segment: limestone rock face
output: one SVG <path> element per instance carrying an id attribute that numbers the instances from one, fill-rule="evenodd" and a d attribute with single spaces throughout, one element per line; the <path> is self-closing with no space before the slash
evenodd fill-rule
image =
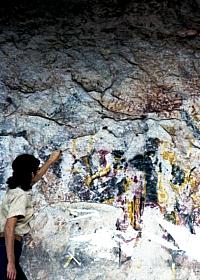
<path id="1" fill-rule="evenodd" d="M 43 208 L 38 212 L 32 222 L 31 239 L 27 238 L 25 242 L 26 246 L 22 258 L 25 262 L 26 255 L 34 255 L 36 258 L 36 252 L 40 252 L 37 257 L 37 262 L 39 266 L 33 261 L 26 271 L 30 276 L 33 270 L 36 277 L 40 277 L 41 273 L 48 273 L 48 271 L 45 272 L 43 266 L 49 265 L 56 274 L 48 275 L 48 279 L 60 279 L 62 273 L 67 273 L 69 279 L 73 279 L 82 269 L 86 268 L 84 274 L 87 273 L 87 269 L 91 269 L 92 264 L 96 265 L 100 262 L 112 261 L 117 267 L 119 259 L 119 244 L 117 238 L 117 232 L 115 229 L 115 222 L 118 217 L 122 216 L 122 210 L 109 205 L 102 205 L 95 203 L 87 203 L 83 202 L 75 203 L 70 203 L 64 202 L 55 204 Z M 71 265 L 73 269 L 71 272 Z"/>
<path id="2" fill-rule="evenodd" d="M 32 1 L 19 1 L 13 4 L 10 0 L 0 8 L 0 165 L 0 202 L 6 189 L 6 180 L 12 174 L 11 163 L 18 154 L 25 153 L 35 154 L 43 163 L 54 149 L 63 149 L 62 157 L 33 188 L 33 199 L 35 214 L 30 237 L 26 237 L 22 259 L 22 264 L 29 280 L 83 279 L 94 280 L 134 279 L 147 280 L 169 279 L 196 280 L 200 278 L 198 254 L 189 252 L 184 244 L 190 240 L 199 248 L 200 204 L 199 184 L 200 180 L 199 154 L 200 144 L 200 94 L 200 56 L 199 1 L 119 1 L 82 0 Z M 174 232 L 183 229 L 186 237 L 180 240 Z"/>
<path id="3" fill-rule="evenodd" d="M 122 212 L 122 210 L 109 205 L 101 205 L 94 203 L 87 203 L 83 202 L 75 203 L 70 203 L 65 202 L 61 203 L 58 203 L 42 208 L 33 220 L 31 225 L 32 225 L 31 235 L 35 243 L 39 243 L 43 249 L 48 251 L 50 256 L 53 257 L 61 252 L 65 252 L 67 247 L 70 248 L 75 246 L 75 243 L 83 242 L 87 242 L 94 237 L 96 233 L 103 230 L 112 231 L 115 229 L 115 222 Z M 98 241 L 97 243 L 102 243 L 101 237 Z M 97 251 L 95 255 L 97 257 L 99 252 Z M 80 244 L 77 249 L 81 250 Z M 86 253 L 86 254 L 90 254 L 90 250 Z"/>

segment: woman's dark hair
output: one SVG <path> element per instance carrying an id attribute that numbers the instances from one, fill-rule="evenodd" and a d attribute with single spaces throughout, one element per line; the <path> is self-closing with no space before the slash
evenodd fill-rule
<path id="1" fill-rule="evenodd" d="M 12 164 L 13 173 L 11 177 L 7 180 L 8 187 L 11 189 L 16 189 L 14 188 L 19 187 L 26 191 L 30 189 L 31 189 L 31 187 L 32 173 L 36 174 L 37 171 L 40 163 L 40 161 L 32 155 L 27 154 L 23 154 L 16 157 Z"/>

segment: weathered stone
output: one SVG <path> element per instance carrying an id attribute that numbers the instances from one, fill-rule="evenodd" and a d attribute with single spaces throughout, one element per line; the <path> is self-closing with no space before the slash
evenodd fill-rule
<path id="1" fill-rule="evenodd" d="M 25 252 L 29 251 L 33 253 L 41 250 L 42 255 L 38 257 L 37 255 L 33 256 L 32 262 L 43 262 L 44 267 L 49 266 L 48 271 L 52 268 L 59 269 L 58 264 L 62 270 L 75 265 L 82 268 L 91 267 L 91 264 L 105 259 L 118 263 L 118 257 L 113 248 L 118 248 L 118 244 L 114 238 L 115 234 L 115 223 L 117 219 L 122 214 L 122 210 L 108 205 L 102 204 L 87 203 L 83 202 L 77 203 L 57 203 L 44 207 L 40 209 L 32 223 L 31 239 L 27 239 L 27 247 Z M 41 274 L 42 272 L 37 269 L 35 273 Z M 71 272 L 67 269 L 66 273 L 70 276 Z M 69 259 L 72 254 L 75 259 Z M 49 258 L 52 262 L 50 266 L 49 262 Z M 27 271 L 29 275 L 32 272 Z M 35 259 L 37 256 L 38 260 Z M 45 258 L 43 259 L 43 254 Z"/>
<path id="2" fill-rule="evenodd" d="M 33 241 L 26 240 L 22 262 L 30 280 L 91 279 L 136 279 L 147 280 L 168 279 L 195 280 L 199 279 L 199 260 L 188 258 L 187 253 L 178 250 L 175 246 L 179 240 L 165 232 L 159 225 L 157 218 L 170 220 L 176 226 L 183 225 L 189 234 L 198 236 L 200 195 L 199 190 L 200 179 L 199 172 L 200 128 L 199 122 L 200 91 L 199 12 L 199 1 L 132 1 L 67 0 L 47 1 L 19 1 L 11 4 L 9 0 L 7 5 L 0 7 L 0 62 L 0 152 L 1 156 L 0 179 L 0 201 L 5 190 L 7 178 L 11 175 L 11 162 L 17 155 L 25 152 L 32 153 L 44 162 L 52 150 L 59 149 L 64 150 L 61 159 L 33 189 L 36 218 L 32 231 Z M 83 218 L 86 213 L 95 214 L 87 219 Z M 71 253 L 76 259 L 70 259 Z"/>

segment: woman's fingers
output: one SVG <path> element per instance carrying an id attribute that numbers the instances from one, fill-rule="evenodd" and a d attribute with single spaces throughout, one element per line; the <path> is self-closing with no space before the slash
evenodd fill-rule
<path id="1" fill-rule="evenodd" d="M 10 280 L 15 280 L 16 278 L 16 272 L 8 272 L 7 274 L 7 278 Z"/>
<path id="2" fill-rule="evenodd" d="M 49 160 L 53 162 L 59 160 L 61 153 L 61 151 L 59 150 L 57 150 L 53 152 L 52 153 L 49 158 Z"/>
<path id="3" fill-rule="evenodd" d="M 7 267 L 7 278 L 10 280 L 15 280 L 16 278 L 16 269 L 14 264 L 8 264 Z"/>
<path id="4" fill-rule="evenodd" d="M 14 273 L 8 273 L 7 278 L 10 280 L 15 280 L 16 278 L 16 274 Z"/>

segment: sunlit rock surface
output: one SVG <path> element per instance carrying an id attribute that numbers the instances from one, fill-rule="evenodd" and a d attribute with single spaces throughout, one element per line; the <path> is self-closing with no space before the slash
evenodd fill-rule
<path id="1" fill-rule="evenodd" d="M 43 162 L 53 149 L 63 149 L 62 158 L 33 189 L 33 199 L 35 211 L 31 235 L 26 237 L 22 260 L 28 279 L 49 280 L 75 279 L 84 280 L 122 279 L 149 280 L 198 280 L 200 276 L 200 256 L 198 252 L 200 236 L 200 194 L 199 190 L 200 176 L 200 126 L 199 121 L 200 95 L 200 38 L 199 1 L 97 1 L 63 1 L 35 1 L 31 3 L 6 1 L 0 10 L 0 162 L 0 200 L 6 188 L 6 180 L 11 174 L 11 162 L 19 153 L 32 153 Z M 177 236 L 177 232 L 182 232 L 181 237 Z"/>

